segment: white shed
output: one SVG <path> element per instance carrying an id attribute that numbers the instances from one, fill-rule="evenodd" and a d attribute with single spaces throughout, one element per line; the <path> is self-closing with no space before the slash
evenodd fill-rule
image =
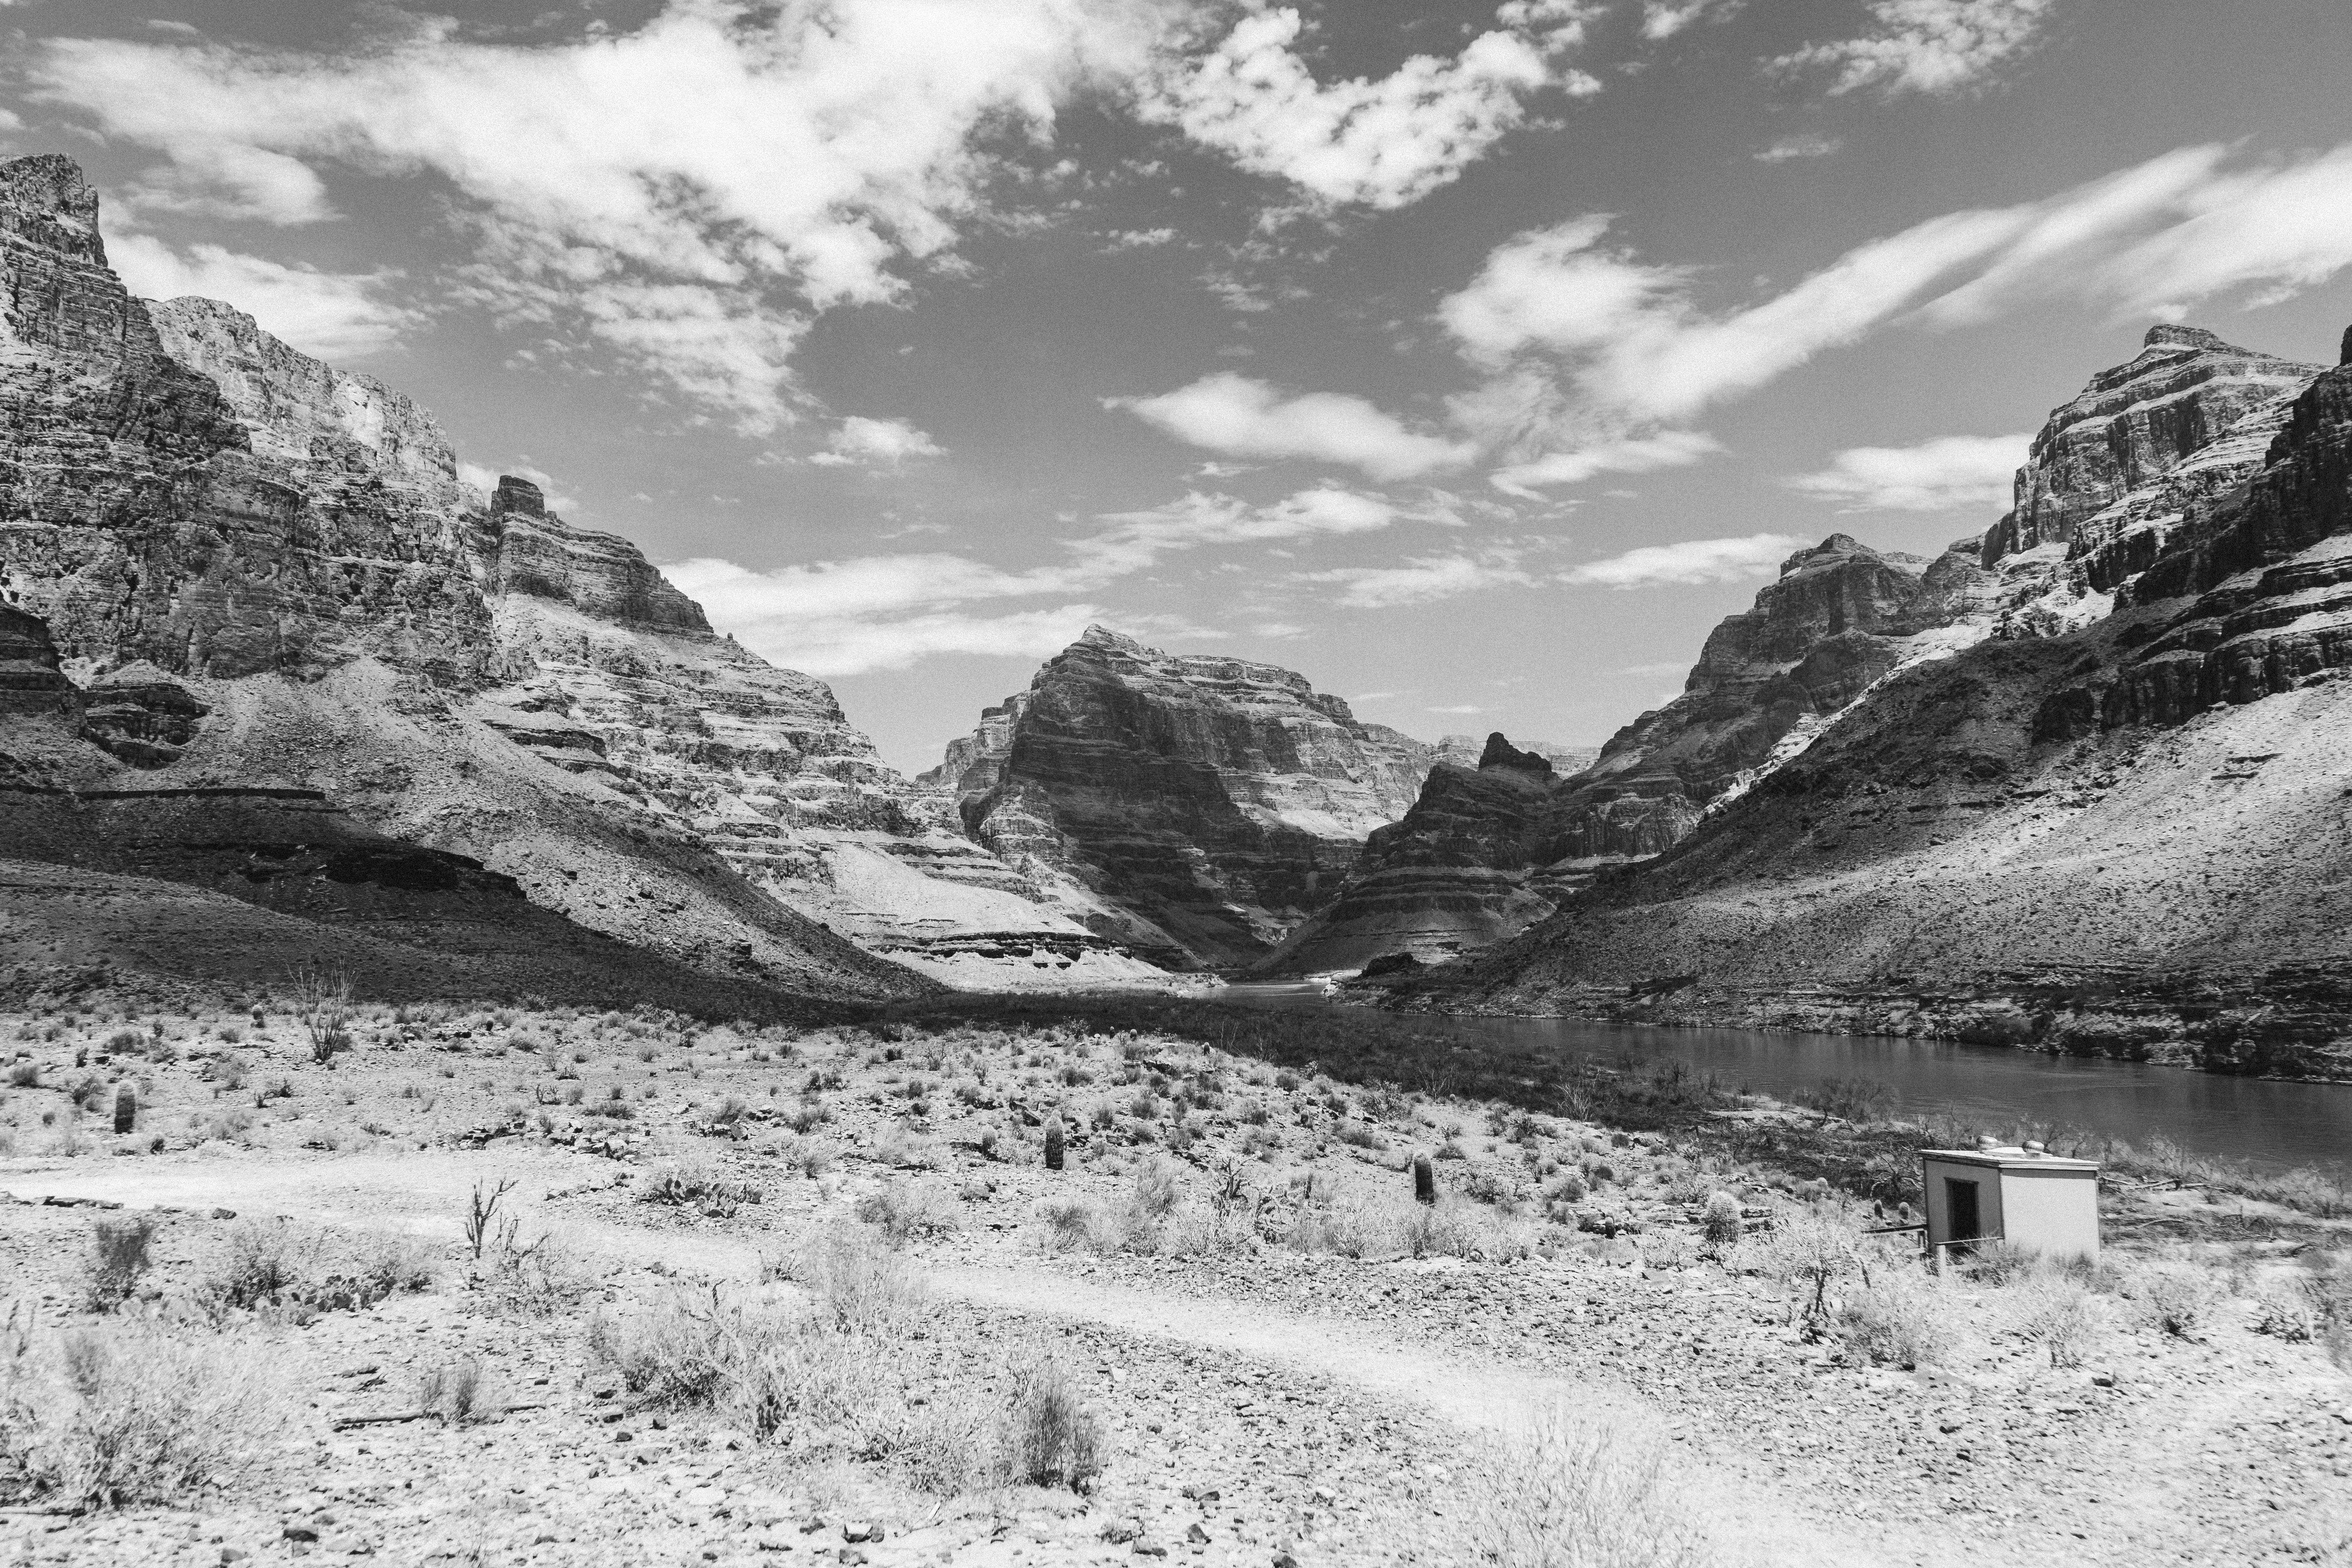
<path id="1" fill-rule="evenodd" d="M 2051 1155 L 2038 1143 L 2002 1147 L 1987 1139 L 1974 1150 L 1925 1150 L 1920 1153 L 1928 1249 L 2000 1238 L 2045 1256 L 2096 1260 L 2100 1247 L 2096 1162 Z"/>

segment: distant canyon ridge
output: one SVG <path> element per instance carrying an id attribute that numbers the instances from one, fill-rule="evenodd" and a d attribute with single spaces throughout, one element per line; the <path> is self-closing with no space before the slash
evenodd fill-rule
<path id="1" fill-rule="evenodd" d="M 2352 1078 L 2351 902 L 2352 371 L 2284 361 L 2170 325 L 2049 416 L 2002 519 L 1931 559 L 1876 551 L 1842 533 L 1803 552 L 1703 647 L 1681 695 L 1591 752 L 1497 737 L 1408 738 L 1274 665 L 1156 649 L 1096 626 L 909 780 L 884 765 L 823 683 L 743 650 L 621 538 L 569 525 L 522 479 L 474 493 L 433 416 L 393 389 L 297 353 L 226 304 L 134 300 L 107 267 L 94 194 L 66 158 L 0 164 L 0 970 L 18 990 L 108 968 L 260 978 L 310 954 L 384 994 L 506 989 L 814 1014 L 963 988 L 1089 987 L 1332 975 L 1390 1005 L 1941 1035 L 2280 1073 Z"/>

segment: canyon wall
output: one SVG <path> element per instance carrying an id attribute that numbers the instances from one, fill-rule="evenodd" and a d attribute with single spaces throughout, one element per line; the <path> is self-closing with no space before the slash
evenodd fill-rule
<path id="1" fill-rule="evenodd" d="M 1084 889 L 1101 902 L 1089 923 L 1171 968 L 1221 968 L 1259 960 L 1339 884 L 1373 830 L 1405 815 L 1431 765 L 1431 748 L 1394 731 L 1357 721 L 1344 701 L 1276 667 L 1213 656 L 1171 656 L 1097 626 L 1040 669 L 1027 690 L 986 711 L 975 733 L 950 744 L 945 763 L 923 780 L 952 794 L 971 837 L 1019 868 Z"/>
<path id="2" fill-rule="evenodd" d="M 8 331 L 0 346 L 0 596 L 47 636 L 79 711 L 67 746 L 48 724 L 0 736 L 0 774 L 30 788 L 172 790 L 315 792 L 362 830 L 478 862 L 543 910 L 700 973 L 802 994 L 881 998 L 930 990 L 916 970 L 987 984 L 1034 984 L 1075 971 L 1117 981 L 1157 973 L 1067 915 L 962 834 L 942 800 L 886 769 L 819 680 L 769 666 L 723 636 L 625 540 L 566 525 L 527 482 L 504 479 L 488 499 L 462 485 L 451 445 L 428 413 L 390 388 L 299 354 L 231 307 L 195 299 L 151 305 L 130 297 L 106 266 L 94 195 L 68 160 L 45 156 L 0 165 L 0 246 Z"/>
<path id="3" fill-rule="evenodd" d="M 1953 653 L 1893 671 L 1797 752 L 1711 810 L 1693 833 L 1651 861 L 1612 872 L 1525 932 L 1465 962 L 1404 978 L 1396 989 L 1423 1005 L 1593 1013 L 1616 1017 L 1934 1035 L 2192 1063 L 2219 1070 L 2352 1078 L 2352 821 L 2344 809 L 2345 757 L 2352 754 L 2352 369 L 2296 366 L 2165 326 L 2132 363 L 2105 374 L 2053 420 L 2019 483 L 2020 509 L 1990 531 L 1980 560 L 2049 586 L 1997 610 L 1989 635 Z M 2200 376 L 2199 364 L 2258 366 L 2241 391 L 2184 414 L 2231 375 Z M 2078 405 L 2105 423 L 2097 441 L 2069 439 Z M 2045 614 L 2063 591 L 2101 611 L 2089 616 Z M 2114 400 L 2137 385 L 2153 409 Z"/>

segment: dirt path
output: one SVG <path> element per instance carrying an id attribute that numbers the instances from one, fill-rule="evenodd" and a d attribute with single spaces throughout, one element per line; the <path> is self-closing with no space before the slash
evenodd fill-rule
<path id="1" fill-rule="evenodd" d="M 1937 1540 L 1907 1531 L 1893 1537 L 1877 1526 L 1867 1542 L 1851 1539 L 1825 1503 L 1810 1508 L 1782 1487 L 1768 1489 L 1738 1473 L 1738 1457 L 1696 1453 L 1650 1403 L 1622 1388 L 1539 1374 L 1512 1363 L 1418 1352 L 1349 1322 L 1205 1297 L 1087 1281 L 1006 1260 L 1000 1262 L 929 1260 L 927 1278 L 940 1293 L 1011 1313 L 1086 1321 L 1139 1338 L 1208 1350 L 1317 1374 L 1362 1393 L 1419 1407 L 1466 1434 L 1507 1434 L 1547 1407 L 1561 1407 L 1628 1440 L 1656 1444 L 1685 1503 L 1730 1563 L 1866 1567 L 1937 1561 Z M 114 1200 L 128 1205 L 227 1206 L 244 1215 L 292 1215 L 316 1223 L 386 1225 L 456 1237 L 465 1200 L 478 1181 L 515 1175 L 524 1200 L 611 1179 L 610 1163 L 562 1153 L 493 1152 L 77 1166 L 9 1177 L 18 1199 L 53 1195 Z M 590 1249 L 610 1259 L 723 1278 L 756 1278 L 761 1255 L 755 1237 L 646 1227 L 566 1213 L 560 1201 L 541 1213 Z M 2027 1557 L 1987 1556 L 1979 1546 L 1972 1555 L 1990 1568 Z"/>

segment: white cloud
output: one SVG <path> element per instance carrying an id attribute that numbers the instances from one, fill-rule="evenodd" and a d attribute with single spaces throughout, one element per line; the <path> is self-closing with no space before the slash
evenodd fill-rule
<path id="1" fill-rule="evenodd" d="M 1761 533 L 1746 537 L 1688 541 L 1668 545 L 1636 548 L 1616 556 L 1575 567 L 1562 574 L 1561 581 L 1573 584 L 1601 585 L 1617 589 L 1738 581 L 1774 574 L 1782 559 L 1806 542 L 1792 536 Z"/>
<path id="2" fill-rule="evenodd" d="M 2038 45 L 2053 0 L 1872 0 L 1869 10 L 1875 26 L 1870 33 L 1855 38 L 1810 46 L 1770 63 L 1790 72 L 1828 66 L 1838 71 L 1828 90 L 1838 95 L 1874 86 L 1888 98 L 1906 93 L 1953 95 L 1988 86 L 1998 71 Z"/>
<path id="3" fill-rule="evenodd" d="M 929 434 L 904 421 L 852 416 L 846 418 L 829 437 L 826 449 L 810 456 L 808 462 L 826 466 L 869 465 L 898 468 L 909 459 L 944 457 L 947 453 Z"/>
<path id="4" fill-rule="evenodd" d="M 2352 264 L 2352 146 L 2241 171 L 2225 170 L 2223 147 L 2183 148 L 2034 203 L 1946 214 L 1854 247 L 1792 287 L 1745 308 L 1709 311 L 1695 299 L 1695 272 L 1603 245 L 1611 219 L 1590 214 L 1497 246 L 1471 284 L 1441 302 L 1440 316 L 1470 357 L 1496 372 L 1486 395 L 1519 416 L 1613 434 L 1631 426 L 1686 419 L 1715 402 L 1756 389 L 1815 357 L 1898 321 L 1946 327 L 1979 321 L 2033 300 L 2068 296 L 2118 313 L 2176 315 L 2191 304 L 2238 289 L 2258 289 L 2266 301 L 2314 286 Z"/>
<path id="5" fill-rule="evenodd" d="M 1370 532 L 1403 520 L 1452 523 L 1452 515 L 1437 508 L 1405 509 L 1379 497 L 1317 488 L 1264 506 L 1198 492 L 1150 510 L 1103 515 L 1097 532 L 1064 541 L 1062 561 L 1013 572 L 947 552 L 870 556 L 756 571 L 722 559 L 697 558 L 662 568 L 673 582 L 703 604 L 714 625 L 780 664 L 826 676 L 898 667 L 938 653 L 1050 653 L 1066 645 L 1103 611 L 1084 598 L 1174 553 L 1210 545 Z M 990 614 L 975 606 L 1024 599 L 1063 600 L 1050 607 Z"/>
<path id="6" fill-rule="evenodd" d="M 1780 139 L 1752 155 L 1755 161 L 1772 163 L 1829 156 L 1843 149 L 1843 143 L 1840 138 L 1811 133 L 1801 133 Z"/>
<path id="7" fill-rule="evenodd" d="M 386 272 L 362 275 L 332 273 L 232 252 L 215 244 L 196 244 L 181 251 L 149 235 L 115 233 L 106 237 L 109 259 L 132 294 L 155 300 L 194 295 L 222 300 L 253 316 L 264 329 L 303 352 L 331 362 L 357 359 L 390 347 L 421 319 L 415 312 L 385 300 L 383 292 L 397 275 Z"/>
<path id="8" fill-rule="evenodd" d="M 2010 498 L 2016 469 L 2025 461 L 2032 438 L 2028 433 L 1997 437 L 1945 437 L 1902 447 L 1855 447 L 1836 453 L 1825 468 L 1785 480 L 1790 488 L 1837 503 L 1839 511 L 1882 510 L 1922 511 L 2003 506 Z"/>
<path id="9" fill-rule="evenodd" d="M 1529 585 L 1535 581 L 1507 556 L 1497 555 L 1483 559 L 1462 555 L 1412 558 L 1402 566 L 1342 568 L 1295 574 L 1294 581 L 1339 585 L 1337 604 L 1347 608 L 1381 609 L 1427 602 L 1493 587 Z"/>
<path id="10" fill-rule="evenodd" d="M 1163 9 L 1152 0 L 865 0 L 762 6 L 738 0 L 675 0 L 636 31 L 541 47 L 476 41 L 449 23 L 423 24 L 404 38 L 340 58 L 205 45 L 74 38 L 47 42 L 31 69 L 39 93 L 79 109 L 112 140 L 157 148 L 169 161 L 169 191 L 207 190 L 248 214 L 297 222 L 325 214 L 317 170 L 331 165 L 382 175 L 435 174 L 453 188 L 483 249 L 470 286 L 510 319 L 591 335 L 688 398 L 756 429 L 789 421 L 796 405 L 788 363 L 812 310 L 901 298 L 901 266 L 940 261 L 979 200 L 979 133 L 1008 127 L 1045 134 L 1058 103 L 1088 82 L 1135 80 L 1149 66 Z"/>
<path id="11" fill-rule="evenodd" d="M 1263 458 L 1301 458 L 1350 465 L 1381 480 L 1404 479 L 1463 464 L 1475 456 L 1475 446 L 1411 429 L 1362 398 L 1324 392 L 1287 397 L 1267 384 L 1231 373 L 1220 373 L 1157 397 L 1108 399 L 1106 405 L 1128 409 L 1163 431 L 1191 444 L 1227 455 Z"/>
<path id="12" fill-rule="evenodd" d="M 1662 41 L 1701 23 L 1717 23 L 1727 20 L 1743 7 L 1744 0 L 1643 0 L 1641 35 L 1646 41 Z"/>
<path id="13" fill-rule="evenodd" d="M 1556 451 L 1506 467 L 1491 475 L 1488 482 L 1507 493 L 1531 498 L 1544 486 L 1580 483 L 1603 472 L 1643 472 L 1692 464 L 1723 450 L 1720 442 L 1700 432 L 1668 430 L 1643 437 L 1622 437 Z"/>
<path id="14" fill-rule="evenodd" d="M 1556 71 L 1546 55 L 1579 41 L 1582 16 L 1577 6 L 1526 5 L 1507 8 L 1521 26 L 1479 35 L 1451 59 L 1415 55 L 1386 77 L 1318 84 L 1295 49 L 1305 26 L 1297 8 L 1284 6 L 1246 15 L 1209 53 L 1173 70 L 1144 105 L 1146 115 L 1176 122 L 1195 141 L 1223 150 L 1244 169 L 1290 181 L 1326 204 L 1400 207 L 1454 180 L 1523 118 L 1522 98 L 1551 84 L 1599 87 L 1582 73 Z M 1549 24 L 1540 39 L 1524 29 Z"/>
<path id="15" fill-rule="evenodd" d="M 1475 715 L 1490 711 L 1486 707 L 1472 704 L 1457 704 L 1454 705 L 1428 706 L 1423 710 L 1434 714 L 1459 715 Z"/>

